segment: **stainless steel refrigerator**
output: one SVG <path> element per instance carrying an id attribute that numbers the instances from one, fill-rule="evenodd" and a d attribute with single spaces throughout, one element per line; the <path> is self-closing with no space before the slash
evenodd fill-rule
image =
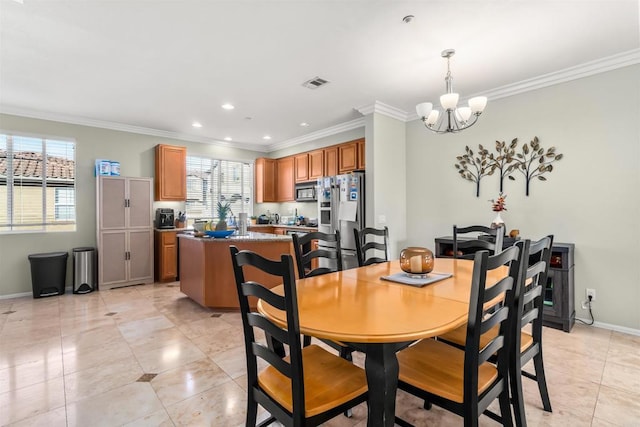
<path id="1" fill-rule="evenodd" d="M 356 172 L 347 174 L 321 178 L 317 182 L 318 224 L 318 231 L 326 233 L 334 233 L 336 229 L 340 229 L 343 269 L 353 268 L 358 266 L 356 254 L 356 248 L 353 229 L 363 229 L 365 222 L 365 181 L 363 172 Z"/>

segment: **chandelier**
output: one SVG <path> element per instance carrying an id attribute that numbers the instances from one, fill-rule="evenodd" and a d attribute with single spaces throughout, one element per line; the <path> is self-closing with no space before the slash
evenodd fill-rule
<path id="1" fill-rule="evenodd" d="M 445 114 L 440 114 L 440 111 L 433 109 L 433 104 L 428 102 L 423 103 L 416 105 L 416 112 L 427 128 L 436 133 L 457 133 L 474 125 L 486 106 L 487 102 L 487 97 L 475 97 L 468 100 L 469 107 L 456 107 L 459 99 L 459 94 L 453 92 L 451 71 L 450 70 L 450 59 L 455 53 L 455 49 L 447 49 L 441 52 L 442 57 L 447 59 L 447 72 L 445 80 L 446 84 L 446 93 L 440 97 L 440 102 Z"/>

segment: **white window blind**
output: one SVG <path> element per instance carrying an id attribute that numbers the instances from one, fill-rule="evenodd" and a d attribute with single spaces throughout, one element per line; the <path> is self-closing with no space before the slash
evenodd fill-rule
<path id="1" fill-rule="evenodd" d="M 245 212 L 252 216 L 253 208 L 253 164 L 241 162 L 213 159 L 195 156 L 187 156 L 187 197 L 186 206 L 187 218 L 190 223 L 196 219 L 203 219 L 213 221 L 217 220 L 216 206 L 218 202 L 231 204 L 232 215 L 237 217 L 238 213 Z"/>
<path id="2" fill-rule="evenodd" d="M 0 134 L 0 232 L 57 231 L 75 231 L 75 142 L 8 134 Z"/>

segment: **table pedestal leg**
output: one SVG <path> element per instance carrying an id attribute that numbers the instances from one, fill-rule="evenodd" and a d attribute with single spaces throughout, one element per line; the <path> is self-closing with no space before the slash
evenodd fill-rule
<path id="1" fill-rule="evenodd" d="M 365 367 L 369 391 L 368 414 L 368 420 L 367 424 L 369 427 L 376 426 L 393 427 L 395 418 L 395 402 L 398 380 L 398 375 L 399 369 L 396 351 L 403 346 L 395 343 L 386 343 L 375 344 L 366 344 L 366 352 Z"/>

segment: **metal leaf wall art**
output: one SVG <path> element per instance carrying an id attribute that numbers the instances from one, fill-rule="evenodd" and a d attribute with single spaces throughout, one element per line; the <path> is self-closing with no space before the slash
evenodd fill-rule
<path id="1" fill-rule="evenodd" d="M 467 145 L 465 148 L 465 154 L 456 157 L 458 163 L 454 165 L 462 178 L 475 183 L 476 185 L 476 197 L 479 197 L 480 187 L 480 182 L 483 176 L 494 174 L 489 165 L 489 154 L 487 149 L 485 149 L 480 143 L 478 153 L 474 156 L 473 152 Z"/>
<path id="2" fill-rule="evenodd" d="M 540 181 L 546 181 L 544 174 L 553 171 L 553 163 L 563 158 L 562 154 L 557 154 L 554 146 L 546 150 L 540 146 L 540 139 L 536 136 L 532 141 L 523 145 L 518 153 L 517 149 L 518 139 L 514 138 L 509 145 L 504 141 L 496 141 L 496 153 L 490 153 L 480 144 L 476 154 L 466 145 L 464 155 L 455 157 L 458 162 L 454 165 L 462 178 L 476 184 L 476 197 L 479 197 L 480 189 L 480 184 L 482 177 L 498 173 L 499 177 L 500 192 L 503 193 L 503 184 L 505 176 L 512 180 L 516 180 L 512 174 L 517 171 L 524 175 L 526 196 L 529 196 L 531 180 L 536 178 Z"/>

